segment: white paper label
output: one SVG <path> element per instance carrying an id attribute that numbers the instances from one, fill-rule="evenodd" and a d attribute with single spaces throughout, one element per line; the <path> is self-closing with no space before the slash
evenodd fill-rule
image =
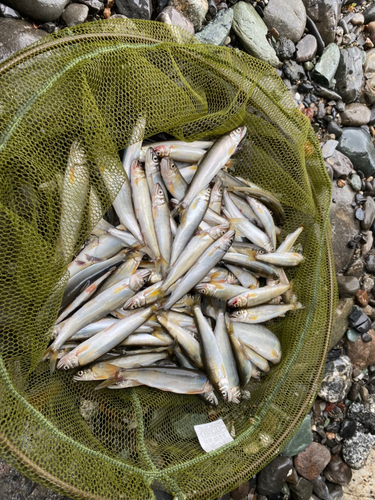
<path id="1" fill-rule="evenodd" d="M 219 420 L 205 424 L 199 425 L 194 426 L 194 428 L 201 446 L 206 452 L 209 452 L 215 450 L 234 440 L 229 433 L 227 428 L 221 418 Z"/>

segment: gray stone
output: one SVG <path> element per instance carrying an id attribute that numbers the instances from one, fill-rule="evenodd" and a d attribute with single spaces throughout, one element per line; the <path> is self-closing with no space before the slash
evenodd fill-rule
<path id="1" fill-rule="evenodd" d="M 330 43 L 324 50 L 317 64 L 316 64 L 312 74 L 314 80 L 323 85 L 329 87 L 334 83 L 334 79 L 338 66 L 340 58 L 340 51 L 338 47 L 335 43 Z"/>
<path id="2" fill-rule="evenodd" d="M 274 50 L 269 44 L 266 38 L 268 31 L 267 27 L 256 11 L 250 4 L 240 1 L 234 5 L 234 17 L 232 26 L 233 30 L 239 39 L 246 51 L 252 55 L 274 66 L 279 66 L 279 61 Z"/>
<path id="3" fill-rule="evenodd" d="M 340 126 L 334 121 L 332 121 L 328 123 L 327 128 L 328 133 L 333 134 L 334 134 L 336 139 L 340 139 L 339 138 L 342 134 L 342 130 Z"/>
<path id="4" fill-rule="evenodd" d="M 104 9 L 104 2 L 101 0 L 78 0 L 78 3 L 81 3 L 89 7 L 90 11 L 94 13 L 96 13 Z"/>
<path id="5" fill-rule="evenodd" d="M 305 72 L 303 66 L 300 65 L 293 60 L 286 60 L 283 65 L 283 71 L 285 76 L 293 83 L 295 83 L 305 76 Z"/>
<path id="6" fill-rule="evenodd" d="M 334 42 L 336 29 L 340 15 L 341 5 L 341 0 L 303 0 L 304 4 L 306 8 L 307 16 L 309 16 L 315 24 L 326 45 Z"/>
<path id="7" fill-rule="evenodd" d="M 331 500 L 328 488 L 323 477 L 320 475 L 316 478 L 311 480 L 312 486 L 313 484 L 313 489 L 314 493 L 318 496 L 319 499 L 324 500 Z"/>
<path id="8" fill-rule="evenodd" d="M 365 84 L 363 92 L 366 102 L 369 106 L 373 105 L 375 102 L 375 73 L 367 73 L 369 74 L 365 74 Z"/>
<path id="9" fill-rule="evenodd" d="M 314 93 L 318 96 L 321 97 L 325 98 L 329 100 L 341 101 L 341 96 L 337 93 L 330 89 L 328 89 L 319 85 L 319 87 L 315 89 Z"/>
<path id="10" fill-rule="evenodd" d="M 342 451 L 342 455 L 344 460 L 349 467 L 356 470 L 361 469 L 366 463 L 371 450 L 375 443 L 375 437 L 371 434 L 366 434 L 362 431 L 365 429 L 361 426 L 358 426 L 357 430 L 353 437 L 348 439 L 344 440 Z"/>
<path id="11" fill-rule="evenodd" d="M 354 298 L 341 298 L 335 310 L 332 329 L 329 350 L 336 346 L 339 341 L 341 340 L 348 328 L 348 316 L 354 304 Z"/>
<path id="12" fill-rule="evenodd" d="M 288 457 L 278 456 L 268 464 L 261 471 L 257 477 L 257 491 L 262 495 L 269 495 L 273 493 L 278 493 L 282 488 L 285 483 L 287 477 L 293 467 L 293 463 L 292 459 Z"/>
<path id="13" fill-rule="evenodd" d="M 69 27 L 75 26 L 84 23 L 86 20 L 89 12 L 89 8 L 86 5 L 73 3 L 67 6 L 62 15 L 62 19 L 66 24 Z"/>
<path id="14" fill-rule="evenodd" d="M 42 22 L 55 21 L 60 17 L 64 9 L 70 0 L 34 0 L 30 1 L 20 0 L 4 0 L 2 1 L 17 11 L 23 16 L 30 18 L 33 20 Z"/>
<path id="15" fill-rule="evenodd" d="M 233 9 L 226 9 L 220 11 L 208 25 L 204 27 L 202 31 L 196 34 L 196 37 L 200 42 L 215 45 L 224 45 L 225 40 L 228 35 L 232 25 L 233 17 Z"/>
<path id="16" fill-rule="evenodd" d="M 370 274 L 375 274 L 375 255 L 373 254 L 369 254 L 366 260 L 365 264 L 367 272 L 372 273 Z"/>
<path id="17" fill-rule="evenodd" d="M 302 0 L 270 0 L 264 9 L 264 21 L 269 29 L 274 28 L 277 30 L 280 35 L 295 42 L 298 42 L 302 36 L 306 25 L 306 11 Z"/>
<path id="18" fill-rule="evenodd" d="M 156 21 L 161 22 L 172 25 L 178 26 L 184 28 L 192 34 L 196 33 L 195 32 L 193 24 L 181 13 L 173 7 L 168 6 L 157 16 Z"/>
<path id="19" fill-rule="evenodd" d="M 0 4 L 0 15 L 1 17 L 17 19 L 21 17 L 19 13 L 15 10 L 8 6 L 1 3 Z"/>
<path id="20" fill-rule="evenodd" d="M 22 20 L 6 18 L 0 18 L 0 63 L 21 49 L 47 35 L 45 31 L 35 29 L 32 24 Z"/>
<path id="21" fill-rule="evenodd" d="M 332 233 L 332 243 L 336 273 L 342 269 L 347 267 L 353 256 L 355 249 L 347 247 L 347 243 L 351 240 L 358 234 L 360 226 L 358 221 L 354 218 L 353 210 L 351 204 L 354 200 L 355 194 L 350 186 L 346 184 L 343 188 L 339 188 L 335 182 L 332 186 L 332 198 L 336 202 L 331 204 L 330 218 Z"/>
<path id="22" fill-rule="evenodd" d="M 312 35 L 308 34 L 298 42 L 297 47 L 296 46 L 297 51 L 296 62 L 302 62 L 311 61 L 315 56 L 317 52 L 317 42 L 316 38 Z"/>
<path id="23" fill-rule="evenodd" d="M 362 65 L 363 61 L 362 50 L 357 47 L 349 47 L 340 51 L 340 60 L 336 76 L 338 93 L 342 96 L 344 102 L 348 103 L 352 102 L 358 98 L 363 78 L 363 74 Z"/>
<path id="24" fill-rule="evenodd" d="M 349 357 L 345 356 L 341 356 L 333 361 L 326 362 L 325 370 L 320 390 L 319 391 L 319 397 L 329 402 L 335 403 L 343 400 L 349 391 L 351 383 L 352 366 Z"/>
<path id="25" fill-rule="evenodd" d="M 282 451 L 281 454 L 285 456 L 292 457 L 296 455 L 302 451 L 313 442 L 313 437 L 311 429 L 311 420 L 310 415 L 307 415 L 303 421 L 300 427 L 297 432 L 293 437 L 288 443 Z"/>
<path id="26" fill-rule="evenodd" d="M 334 153 L 326 160 L 332 166 L 333 170 L 333 175 L 335 179 L 340 179 L 338 178 L 346 179 L 349 175 L 353 173 L 353 166 L 351 161 L 344 155 L 340 152 L 335 149 Z"/>
<path id="27" fill-rule="evenodd" d="M 367 9 L 363 11 L 364 19 L 365 23 L 368 24 L 373 21 L 375 21 L 375 3 L 371 3 Z"/>
<path id="28" fill-rule="evenodd" d="M 353 403 L 348 409 L 347 413 L 347 417 L 357 421 L 364 425 L 369 429 L 371 433 L 375 434 L 375 395 L 373 394 L 369 396 L 368 401 L 361 403 Z"/>
<path id="29" fill-rule="evenodd" d="M 276 53 L 278 57 L 281 61 L 283 61 L 287 59 L 291 59 L 296 49 L 295 45 L 292 40 L 291 40 L 284 38 L 286 37 L 280 36 L 276 44 Z"/>
<path id="30" fill-rule="evenodd" d="M 117 8 L 118 13 L 126 16 L 133 19 L 144 19 L 148 20 L 151 19 L 152 9 L 152 0 L 115 0 L 116 10 Z"/>
<path id="31" fill-rule="evenodd" d="M 353 189 L 358 192 L 359 191 L 361 190 L 362 186 L 362 182 L 360 176 L 357 174 L 352 174 L 351 178 L 350 179 L 350 183 Z"/>
<path id="32" fill-rule="evenodd" d="M 372 225 L 373 222 L 375 218 L 375 203 L 372 197 L 367 195 L 366 199 L 365 210 L 365 215 L 364 220 L 360 222 L 361 228 L 364 231 L 368 231 Z"/>
<path id="33" fill-rule="evenodd" d="M 354 297 L 359 290 L 360 286 L 359 279 L 353 276 L 337 275 L 337 282 L 338 286 L 339 294 L 341 298 L 345 298 Z"/>
<path id="34" fill-rule="evenodd" d="M 290 484 L 290 489 L 292 493 L 292 497 L 296 500 L 310 500 L 313 490 L 313 486 L 310 481 L 302 477 L 300 477 L 297 483 L 298 484 Z"/>
<path id="35" fill-rule="evenodd" d="M 324 143 L 324 144 L 321 149 L 322 149 L 322 155 L 325 160 L 333 155 L 338 144 L 338 141 L 334 140 L 331 139 Z"/>
<path id="36" fill-rule="evenodd" d="M 344 500 L 343 489 L 341 485 L 335 484 L 328 481 L 326 482 L 329 492 L 331 496 L 331 500 Z"/>
<path id="37" fill-rule="evenodd" d="M 170 0 L 169 5 L 174 7 L 180 12 L 188 19 L 191 21 L 194 26 L 195 30 L 201 29 L 203 22 L 208 11 L 208 4 L 207 0 Z"/>
<path id="38" fill-rule="evenodd" d="M 358 278 L 361 278 L 364 268 L 364 263 L 361 258 L 358 258 L 353 261 L 348 268 L 346 272 L 347 277 L 348 276 L 354 276 Z"/>
<path id="39" fill-rule="evenodd" d="M 369 121 L 371 116 L 371 112 L 369 108 L 365 105 L 360 103 L 353 103 L 347 105 L 344 111 L 340 114 L 342 125 L 350 127 L 366 125 Z"/>
<path id="40" fill-rule="evenodd" d="M 337 149 L 347 156 L 352 162 L 355 169 L 363 172 L 367 178 L 375 173 L 375 149 L 371 139 L 370 135 L 360 128 L 348 127 L 344 127 L 342 136 L 340 137 Z"/>
<path id="41" fill-rule="evenodd" d="M 317 54 L 319 57 L 323 52 L 325 45 L 325 43 L 322 38 L 316 25 L 312 19 L 307 15 L 306 18 L 306 27 L 309 33 L 315 37 L 317 41 L 317 47 L 318 45 Z"/>
<path id="42" fill-rule="evenodd" d="M 358 331 L 354 329 L 348 329 L 346 332 L 346 336 L 349 341 L 354 342 L 358 339 L 360 335 Z"/>

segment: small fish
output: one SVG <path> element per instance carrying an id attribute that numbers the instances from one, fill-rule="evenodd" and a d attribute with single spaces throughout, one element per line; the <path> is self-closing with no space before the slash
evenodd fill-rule
<path id="1" fill-rule="evenodd" d="M 272 286 L 266 286 L 258 288 L 251 290 L 247 290 L 235 296 L 228 301 L 228 306 L 235 308 L 249 308 L 261 304 L 268 302 L 274 298 L 279 296 L 290 288 L 290 285 L 276 285 Z"/>
<path id="2" fill-rule="evenodd" d="M 233 326 L 234 331 L 240 342 L 247 346 L 267 360 L 273 363 L 279 363 L 281 359 L 281 347 L 280 342 L 274 333 L 264 326 L 260 325 L 242 323 L 234 321 Z"/>
<path id="3" fill-rule="evenodd" d="M 282 253 L 280 252 L 271 253 L 257 256 L 257 260 L 278 266 L 287 267 L 296 266 L 300 264 L 304 259 L 303 255 L 295 253 L 289 252 Z"/>
<path id="4" fill-rule="evenodd" d="M 249 196 L 246 196 L 246 199 L 250 206 L 261 222 L 271 242 L 272 250 L 276 250 L 276 229 L 272 215 L 268 208 L 262 203 L 258 200 Z"/>
<path id="5" fill-rule="evenodd" d="M 288 235 L 287 235 L 285 239 L 275 251 L 277 253 L 281 253 L 290 252 L 292 248 L 299 236 L 302 232 L 304 228 L 300 226 L 297 230 L 292 233 Z"/>
<path id="6" fill-rule="evenodd" d="M 220 300 L 227 300 L 231 299 L 239 294 L 248 292 L 248 289 L 241 286 L 233 285 L 226 283 L 199 283 L 194 288 L 198 293 L 205 294 Z"/>
<path id="7" fill-rule="evenodd" d="M 161 255 L 164 261 L 164 266 L 161 271 L 163 277 L 169 265 L 171 258 L 173 237 L 172 236 L 170 221 L 171 217 L 168 205 L 168 200 L 160 184 L 156 183 L 153 187 L 152 192 L 152 210 L 153 216 L 157 239 Z"/>
<path id="8" fill-rule="evenodd" d="M 187 185 L 188 185 L 177 166 L 171 158 L 167 157 L 161 160 L 161 173 L 164 183 L 166 187 L 173 197 L 178 200 L 182 199 L 186 191 Z"/>
<path id="9" fill-rule="evenodd" d="M 198 148 L 190 145 L 172 144 L 165 144 L 155 146 L 154 149 L 155 152 L 160 158 L 169 157 L 176 161 L 189 162 L 198 162 L 203 158 L 206 153 L 206 149 Z"/>
<path id="10" fill-rule="evenodd" d="M 218 177 L 217 177 L 214 185 L 211 192 L 210 202 L 209 204 L 209 208 L 215 212 L 220 215 L 221 211 L 222 200 L 223 194 L 223 181 Z"/>
<path id="11" fill-rule="evenodd" d="M 260 287 L 259 286 L 259 282 L 255 276 L 251 273 L 240 267 L 232 265 L 233 264 L 225 263 L 226 267 L 236 276 L 239 282 L 243 287 L 252 289 Z"/>
<path id="12" fill-rule="evenodd" d="M 303 306 L 298 303 L 291 303 L 293 304 L 281 305 L 263 305 L 246 309 L 238 310 L 232 313 L 230 317 L 232 321 L 238 321 L 246 323 L 262 323 L 271 319 L 281 316 L 285 316 L 286 312 L 297 309 L 301 309 Z"/>
<path id="13" fill-rule="evenodd" d="M 130 171 L 131 165 L 133 160 L 138 158 L 141 153 L 142 142 L 145 131 L 146 123 L 145 117 L 142 114 L 138 119 L 130 137 L 130 144 L 125 150 L 123 154 L 122 164 L 125 171 L 129 179 L 130 177 Z"/>

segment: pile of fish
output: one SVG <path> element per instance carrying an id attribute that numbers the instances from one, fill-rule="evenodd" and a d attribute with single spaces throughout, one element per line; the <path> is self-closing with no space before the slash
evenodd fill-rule
<path id="1" fill-rule="evenodd" d="M 168 141 L 143 145 L 139 141 L 126 149 L 117 173 L 101 167 L 102 178 L 109 194 L 115 183 L 123 186 L 112 204 L 120 223 L 116 228 L 103 219 L 97 224 L 85 246 L 68 266 L 70 277 L 66 287 L 59 315 L 54 328 L 52 341 L 43 358 L 50 360 L 51 370 L 84 367 L 73 378 L 78 381 L 103 381 L 97 388 L 119 389 L 142 385 L 182 394 L 198 394 L 211 404 L 218 405 L 217 393 L 227 402 L 239 403 L 242 389 L 250 379 L 270 370 L 269 362 L 278 363 L 281 358 L 280 341 L 268 328 L 260 324 L 302 307 L 293 294 L 283 267 L 297 266 L 304 258 L 292 250 L 303 228 L 299 228 L 280 243 L 278 239 L 285 216 L 281 204 L 272 194 L 245 180 L 231 175 L 228 168 L 246 133 L 246 127 L 239 127 L 215 141 L 198 141 L 191 143 Z M 71 260 L 86 206 L 91 218 L 102 209 L 94 188 L 89 186 L 89 175 L 85 151 L 78 139 L 72 144 L 65 175 L 59 184 L 62 207 L 59 245 L 64 258 Z"/>

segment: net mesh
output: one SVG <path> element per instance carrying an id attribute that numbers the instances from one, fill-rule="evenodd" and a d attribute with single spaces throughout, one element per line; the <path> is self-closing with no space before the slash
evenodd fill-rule
<path id="1" fill-rule="evenodd" d="M 76 499 L 110 500 L 155 498 L 153 490 L 164 490 L 179 498 L 216 498 L 247 480 L 282 450 L 310 408 L 318 388 L 328 344 L 336 294 L 333 272 L 328 217 L 331 189 L 316 139 L 308 121 L 296 108 L 288 92 L 273 68 L 237 50 L 200 44 L 185 31 L 159 23 L 118 19 L 88 24 L 54 33 L 20 52 L 0 66 L 0 232 L 3 246 L 0 255 L 0 452 L 6 460 L 34 480 Z M 43 184 L 53 185 L 66 169 L 70 147 L 77 138 L 83 144 L 88 156 L 89 179 L 81 178 L 81 185 L 94 185 L 105 210 L 121 186 L 113 186 L 112 199 L 102 182 L 101 171 L 118 169 L 118 152 L 129 144 L 131 133 L 140 116 L 146 116 L 146 138 L 163 130 L 184 141 L 216 137 L 242 124 L 248 127 L 246 146 L 238 156 L 235 173 L 273 192 L 285 207 L 287 223 L 282 228 L 283 237 L 303 223 L 306 229 L 299 238 L 306 260 L 288 275 L 304 308 L 272 323 L 270 328 L 280 337 L 284 358 L 260 384 L 254 380 L 246 389 L 252 394 L 237 405 L 220 404 L 218 408 L 207 407 L 198 397 L 173 395 L 146 388 L 118 391 L 93 392 L 94 383 L 73 383 L 71 373 L 59 372 L 50 375 L 48 363 L 40 363 L 56 318 L 67 277 L 66 262 L 57 251 L 62 203 L 57 189 L 40 189 Z M 200 448 L 192 426 L 222 418 L 235 440 L 208 455 Z M 73 197 L 70 204 L 86 214 L 77 242 L 67 234 L 63 244 L 77 252 L 93 226 L 87 215 L 88 207 Z"/>

